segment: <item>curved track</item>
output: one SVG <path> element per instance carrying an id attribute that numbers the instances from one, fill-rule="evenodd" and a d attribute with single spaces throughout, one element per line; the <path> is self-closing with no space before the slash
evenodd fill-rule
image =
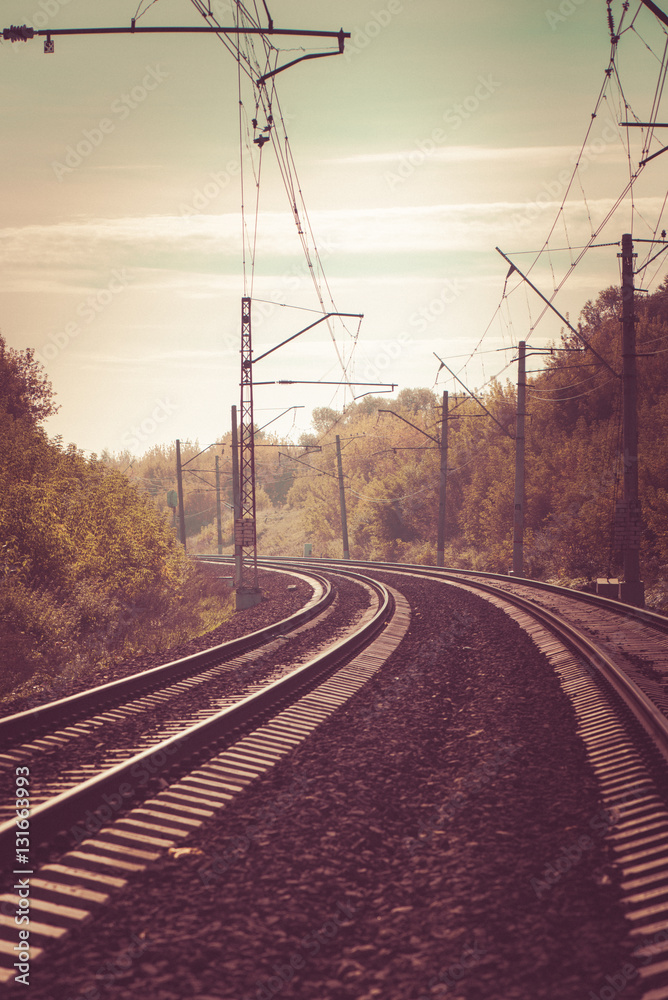
<path id="1" fill-rule="evenodd" d="M 476 592 L 522 609 L 543 623 L 584 657 L 588 657 L 596 668 L 626 701 L 630 711 L 646 720 L 651 730 L 655 732 L 666 756 L 664 721 L 668 713 L 668 618 L 660 614 L 592 595 L 536 581 L 480 572 L 394 563 L 372 563 L 361 561 L 325 560 L 292 561 L 291 565 L 315 565 L 332 567 L 355 566 L 370 571 L 404 575 L 468 586 Z M 270 560 L 266 564 L 279 565 L 281 560 Z"/>
<path id="2" fill-rule="evenodd" d="M 312 586 L 312 597 L 298 613 L 249 635 L 90 690 L 0 720 L 0 745 L 4 748 L 0 756 L 0 842 L 4 822 L 12 818 L 14 810 L 6 801 L 11 795 L 16 767 L 29 767 L 33 777 L 31 781 L 31 803 L 33 808 L 96 774 L 157 745 L 185 729 L 212 716 L 286 673 L 279 661 L 289 654 L 294 641 L 328 618 L 334 605 L 335 591 L 329 581 L 318 575 L 288 574 L 288 579 L 298 578 Z"/>
<path id="3" fill-rule="evenodd" d="M 489 574 L 394 564 L 357 563 L 352 563 L 395 583 L 406 575 L 468 590 L 492 602 L 518 621 L 552 663 L 578 719 L 578 730 L 599 783 L 605 830 L 613 855 L 642 989 L 642 1000 L 668 1000 L 668 785 L 666 778 L 668 747 L 668 618 L 618 602 L 532 581 Z M 340 566 L 342 561 L 318 560 L 317 566 Z"/>
<path id="4" fill-rule="evenodd" d="M 330 572 L 353 579 L 375 591 L 374 607 L 356 627 L 354 635 L 205 720 L 179 727 L 171 736 L 35 808 L 30 820 L 31 850 L 38 855 L 37 843 L 58 829 L 63 856 L 44 864 L 30 879 L 32 958 L 91 916 L 113 891 L 166 850 L 177 851 L 184 838 L 293 748 L 360 687 L 398 646 L 409 624 L 410 611 L 400 592 L 402 578 L 411 577 L 475 592 L 516 619 L 552 663 L 577 717 L 578 729 L 599 782 L 606 832 L 614 857 L 646 1000 L 668 999 L 668 814 L 664 793 L 668 730 L 665 712 L 668 669 L 668 619 L 614 602 L 523 580 L 420 566 L 322 561 L 271 560 L 264 565 L 300 572 Z M 18 897 L 10 893 L 0 896 L 0 978 L 9 979 Z M 16 832 L 10 822 L 0 829 L 0 844 L 11 851 Z"/>
<path id="5" fill-rule="evenodd" d="M 32 808 L 27 831 L 23 832 L 12 819 L 0 825 L 0 841 L 5 871 L 25 872 L 30 888 L 30 957 L 37 958 L 49 942 L 62 939 L 69 928 L 80 924 L 134 873 L 174 846 L 304 738 L 372 675 L 401 640 L 408 623 L 408 609 L 402 598 L 376 582 L 349 571 L 342 575 L 368 590 L 374 599 L 360 620 L 356 620 L 347 635 L 283 675 L 204 719 L 185 726 L 179 722 L 173 735 L 136 754 L 121 751 L 125 759 Z M 20 897 L 9 892 L 0 896 L 0 981 L 11 979 L 16 940 L 15 916 L 22 905 Z M 64 851 L 64 855 L 34 871 L 35 861 Z M 172 680 L 171 664 L 147 674 Z M 23 779 L 30 765 L 14 762 L 12 770 Z M 285 634 L 284 622 L 270 628 L 271 637 Z M 191 658 L 200 668 L 210 653 Z M 73 703 L 91 705 L 83 695 L 69 701 Z M 116 698 L 124 681 L 112 686 Z M 331 592 L 329 583 L 322 586 L 323 594 Z M 28 792 L 30 778 L 20 783 Z M 185 670 L 184 661 L 178 661 L 177 670 Z M 305 610 L 293 618 L 304 620 Z M 44 711 L 35 714 L 43 721 Z M 137 689 L 130 687 L 133 700 Z M 218 658 L 224 646 L 214 652 Z"/>
<path id="6" fill-rule="evenodd" d="M 5 750 L 0 756 L 0 764 L 17 762 L 6 752 L 6 748 L 20 741 L 34 740 L 43 733 L 53 731 L 54 724 L 73 723 L 104 710 L 127 704 L 130 700 L 164 689 L 166 685 L 191 677 L 246 652 L 259 649 L 278 636 L 282 637 L 322 614 L 334 599 L 334 593 L 328 581 L 315 574 L 292 573 L 284 568 L 283 573 L 303 580 L 313 588 L 313 595 L 306 605 L 295 614 L 251 634 L 195 654 L 37 707 L 0 719 L 0 744 Z"/>

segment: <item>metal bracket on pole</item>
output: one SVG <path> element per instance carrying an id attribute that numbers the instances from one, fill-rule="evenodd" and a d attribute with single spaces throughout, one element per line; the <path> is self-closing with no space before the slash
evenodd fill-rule
<path id="1" fill-rule="evenodd" d="M 496 247 L 497 252 L 510 264 L 510 270 L 508 273 L 508 278 L 514 271 L 522 278 L 557 316 L 566 326 L 583 344 L 615 377 L 620 378 L 620 375 L 611 366 L 589 343 L 578 330 L 573 327 L 570 323 L 529 279 L 526 275 L 524 275 L 503 251 Z"/>

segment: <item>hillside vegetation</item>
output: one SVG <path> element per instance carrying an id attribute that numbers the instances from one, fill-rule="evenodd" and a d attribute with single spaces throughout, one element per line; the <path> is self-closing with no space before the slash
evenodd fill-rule
<path id="1" fill-rule="evenodd" d="M 342 555 L 335 436 L 341 438 L 351 554 L 355 558 L 435 562 L 440 457 L 436 442 L 384 410 L 391 410 L 436 439 L 440 433 L 441 394 L 427 389 L 404 389 L 396 399 L 369 396 L 341 413 L 324 408 L 313 412 L 313 433 L 302 437 L 299 449 L 259 434 L 257 454 L 259 552 L 266 555 L 301 555 L 305 541 L 312 543 L 314 555 Z M 546 358 L 529 357 L 528 370 L 545 367 L 540 373 L 528 374 L 527 405 L 525 573 L 533 577 L 583 583 L 589 578 L 620 573 L 619 558 L 613 547 L 614 505 L 622 490 L 621 381 L 570 332 Z M 470 397 L 450 396 L 446 564 L 506 573 L 512 561 L 516 385 L 494 382 L 481 397 L 494 420 Z M 641 556 L 643 574 L 655 607 L 668 604 L 665 568 L 668 562 L 668 283 L 637 304 L 640 483 L 645 527 Z M 217 551 L 212 449 L 197 459 L 198 476 L 184 475 L 189 546 L 193 551 Z M 616 372 L 621 372 L 621 303 L 619 291 L 612 287 L 584 308 L 580 321 L 581 335 Z M 131 474 L 155 495 L 163 509 L 165 490 L 175 486 L 174 450 L 156 449 L 134 464 Z M 223 552 L 231 552 L 232 536 L 229 435 L 218 449 L 221 471 Z M 193 443 L 183 452 L 185 462 L 200 449 Z M 114 462 L 119 468 L 132 459 L 119 455 Z"/>
<path id="2" fill-rule="evenodd" d="M 66 691 L 73 677 L 95 684 L 109 664 L 140 651 L 158 651 L 210 628 L 231 613 L 231 603 L 212 593 L 177 540 L 167 492 L 176 488 L 176 448 L 156 447 L 140 458 L 127 454 L 88 458 L 75 447 L 48 438 L 41 424 L 55 409 L 51 387 L 31 351 L 14 351 L 0 340 L 0 697 L 46 689 L 53 697 Z M 396 398 L 367 396 L 341 413 L 325 408 L 314 410 L 312 431 L 295 446 L 259 431 L 256 457 L 259 552 L 263 555 L 301 555 L 307 542 L 317 557 L 342 555 L 336 437 L 341 441 L 351 555 L 356 558 L 433 563 L 435 559 L 439 482 L 440 391 L 403 389 Z M 612 287 L 583 309 L 579 330 L 596 355 L 569 333 L 538 365 L 530 362 L 527 389 L 525 572 L 529 576 L 583 585 L 589 578 L 621 572 L 613 537 L 614 505 L 622 490 L 621 382 L 600 359 L 620 373 L 620 292 Z M 480 397 L 488 414 L 470 396 L 449 396 L 446 565 L 506 572 L 511 564 L 516 386 L 493 382 Z M 640 484 L 645 526 L 641 554 L 642 572 L 653 607 L 668 608 L 668 282 L 637 305 Z M 217 552 L 215 460 L 218 456 L 223 553 L 233 550 L 230 434 L 212 447 L 182 442 L 188 552 Z"/>
<path id="3" fill-rule="evenodd" d="M 137 490 L 122 473 L 62 442 L 49 439 L 40 424 L 56 410 L 50 386 L 30 350 L 22 352 L 11 350 L 0 335 L 0 696 L 11 691 L 25 695 L 44 687 L 56 698 L 76 676 L 95 683 L 103 666 L 141 650 L 159 650 L 218 623 L 230 610 L 220 598 L 208 596 L 206 583 L 190 567 L 167 522 L 146 493 Z"/>

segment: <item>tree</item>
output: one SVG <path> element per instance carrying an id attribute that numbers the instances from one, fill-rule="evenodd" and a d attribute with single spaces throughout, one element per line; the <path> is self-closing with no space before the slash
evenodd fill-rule
<path id="1" fill-rule="evenodd" d="M 312 424 L 318 434 L 322 434 L 329 430 L 342 416 L 340 412 L 328 407 L 317 407 L 312 412 Z"/>
<path id="2" fill-rule="evenodd" d="M 184 628 L 197 623 L 197 589 L 188 589 L 190 571 L 182 549 L 151 497 L 131 484 L 127 477 L 94 457 L 88 458 L 74 446 L 49 440 L 40 422 L 55 411 L 51 386 L 30 353 L 7 349 L 3 339 L 0 343 L 0 692 L 36 675 L 50 684 L 63 668 L 89 670 L 90 683 L 95 683 L 95 665 L 119 654 L 125 642 L 142 634 L 155 642 L 153 622 L 162 616 Z"/>
<path id="3" fill-rule="evenodd" d="M 4 338 L 0 332 L 0 409 L 14 419 L 26 418 L 33 423 L 37 424 L 57 412 L 58 408 L 55 404 L 53 391 L 49 381 L 40 364 L 35 359 L 33 350 L 29 348 L 24 351 L 19 351 L 7 346 Z"/>

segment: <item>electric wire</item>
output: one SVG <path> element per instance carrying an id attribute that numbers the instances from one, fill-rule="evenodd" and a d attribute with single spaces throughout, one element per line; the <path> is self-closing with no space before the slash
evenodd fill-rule
<path id="1" fill-rule="evenodd" d="M 351 487 L 347 486 L 348 491 L 355 496 L 368 502 L 377 503 L 395 503 L 405 499 L 420 495 L 430 489 L 436 488 L 439 482 L 435 480 L 414 492 L 408 493 L 398 497 L 377 498 L 362 494 L 358 492 Z"/>
<path id="2" fill-rule="evenodd" d="M 231 44 L 222 30 L 214 34 L 221 42 L 227 50 L 240 64 L 240 69 L 253 83 L 255 80 L 254 67 L 247 61 L 245 54 L 240 51 L 238 35 L 237 37 L 237 45 Z M 192 4 L 202 15 L 212 27 L 222 28 L 213 12 L 205 7 L 201 0 L 191 0 Z M 237 14 L 243 8 L 237 1 Z"/>
<path id="3" fill-rule="evenodd" d="M 141 18 L 148 10 L 151 7 L 159 0 L 150 0 L 150 1 L 143 11 L 141 9 L 143 0 L 140 0 L 140 2 L 138 5 L 137 10 L 133 19 L 135 22 Z"/>
<path id="4" fill-rule="evenodd" d="M 600 385 L 593 387 L 585 392 L 566 397 L 553 397 L 539 396 L 540 400 L 559 402 L 567 401 L 584 397 L 600 390 L 605 385 L 616 380 L 614 378 L 610 378 Z M 527 384 L 527 392 L 535 392 L 541 390 L 536 390 L 531 386 Z"/>
<path id="5" fill-rule="evenodd" d="M 535 386 L 532 386 L 532 391 L 537 392 L 551 392 L 571 389 L 587 383 L 598 377 L 602 370 L 601 368 L 599 370 L 586 378 L 580 381 L 561 386 L 554 386 L 543 388 Z M 544 370 L 546 375 L 549 374 L 557 373 L 561 370 L 558 368 Z"/>
<path id="6" fill-rule="evenodd" d="M 254 81 L 257 91 L 255 99 L 256 115 L 255 124 L 260 107 L 265 114 L 280 175 L 287 194 L 306 262 L 323 312 L 338 312 L 322 266 L 322 262 L 308 214 L 285 126 L 285 119 L 276 88 L 276 81 L 273 77 L 268 88 Z M 245 38 L 246 51 L 242 53 L 242 36 L 240 32 L 237 44 L 237 60 L 239 67 L 239 81 L 241 76 L 242 61 L 253 68 L 258 79 L 269 68 L 272 50 L 278 52 L 262 35 L 262 43 L 266 42 L 264 55 L 265 67 L 261 66 L 255 50 L 252 38 Z M 251 296 L 252 292 L 259 216 L 260 165 L 256 176 L 257 194 L 254 233 L 251 243 L 246 222 L 242 222 L 244 245 L 249 242 L 253 249 L 249 251 Z M 350 359 L 347 364 L 341 352 L 329 317 L 326 322 L 345 382 L 352 393 L 349 371 Z M 241 24 L 243 6 L 237 2 L 237 24 Z M 326 309 L 322 286 L 326 289 L 332 308 Z M 240 152 L 243 158 L 243 125 L 240 121 Z M 348 332 L 353 342 L 353 352 L 359 333 L 359 328 L 353 335 Z M 248 280 L 246 276 L 246 263 L 244 259 L 244 280 L 246 295 L 248 291 Z M 281 129 L 281 139 L 277 139 L 274 134 L 279 122 Z M 247 128 L 246 145 L 251 153 L 249 130 Z M 259 161 L 261 165 L 262 147 L 264 143 L 259 141 Z M 240 108 L 244 105 L 239 82 L 239 96 Z M 245 198 L 242 192 L 242 215 L 245 215 Z M 201 8 L 199 0 L 191 0 Z M 254 158 L 250 155 L 247 159 L 252 163 Z"/>
<path id="7" fill-rule="evenodd" d="M 612 47 L 610 60 L 577 158 L 557 213 L 541 249 L 536 254 L 527 272 L 529 275 L 544 253 L 549 252 L 550 244 L 558 222 L 562 223 L 570 253 L 570 265 L 561 280 L 555 283 L 551 301 L 555 298 L 565 283 L 592 245 L 599 234 L 628 194 L 633 194 L 633 185 L 642 169 L 640 163 L 634 172 L 631 168 L 630 177 L 624 189 L 600 224 L 595 228 L 580 178 L 580 167 L 586 152 L 593 127 L 603 101 L 607 99 L 607 89 L 613 74 L 618 82 L 620 93 L 623 97 L 623 86 L 618 73 L 615 59 L 620 32 L 612 35 Z M 576 178 L 582 189 L 590 225 L 591 238 L 583 247 L 575 248 L 569 236 L 565 208 Z M 530 331 L 533 332 L 548 310 L 549 306 L 544 306 L 535 322 L 531 324 Z M 507 280 L 503 290 L 502 300 L 508 296 Z M 630 110 L 630 106 L 624 97 L 624 106 Z M 622 23 L 626 12 L 624 10 L 620 24 Z M 577 249 L 579 251 L 575 257 L 573 252 Z"/>

